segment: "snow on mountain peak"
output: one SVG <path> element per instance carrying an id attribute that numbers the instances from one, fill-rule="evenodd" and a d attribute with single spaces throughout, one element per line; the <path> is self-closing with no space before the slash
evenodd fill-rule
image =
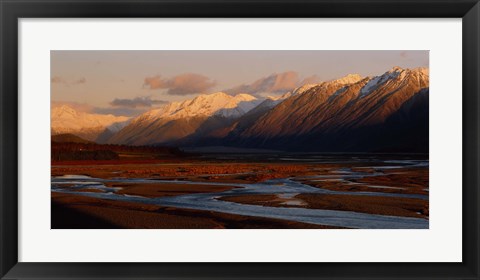
<path id="1" fill-rule="evenodd" d="M 305 84 L 295 89 L 294 90 L 291 95 L 301 94 L 318 85 L 319 84 Z"/>
<path id="2" fill-rule="evenodd" d="M 382 76 L 377 76 L 372 78 L 364 85 L 364 86 L 360 91 L 360 97 L 363 97 L 372 92 L 381 82 Z"/>
<path id="3" fill-rule="evenodd" d="M 75 131 L 84 129 L 99 128 L 105 128 L 116 123 L 124 122 L 129 119 L 128 117 L 109 115 L 96 114 L 79 111 L 68 105 L 63 104 L 58 106 L 53 106 L 51 109 L 51 126 L 52 130 L 56 133 L 67 133 Z"/>
<path id="4" fill-rule="evenodd" d="M 320 84 L 305 84 L 296 88 L 292 91 L 287 92 L 282 95 L 278 96 L 268 96 L 265 98 L 273 101 L 276 101 L 275 105 L 285 99 L 294 95 L 298 95 L 302 94 L 312 88 L 319 85 Z"/>
<path id="5" fill-rule="evenodd" d="M 388 71 L 385 73 L 389 73 L 400 72 L 404 70 L 404 69 L 398 66 L 395 66 L 393 67 Z"/>
<path id="6" fill-rule="evenodd" d="M 403 68 L 396 66 L 391 69 L 382 75 L 369 78 L 369 80 L 360 91 L 360 97 L 363 97 L 374 91 L 378 86 L 384 83 L 397 80 L 404 80 L 408 76 L 410 80 L 413 79 L 417 82 L 423 86 L 428 86 L 428 78 L 429 80 L 428 73 L 428 68 L 403 69 Z"/>
<path id="7" fill-rule="evenodd" d="M 58 118 L 63 117 L 72 116 L 72 117 L 77 115 L 77 111 L 71 107 L 67 105 L 60 105 L 62 106 L 52 107 L 51 112 L 52 119 L 53 118 Z"/>
<path id="8" fill-rule="evenodd" d="M 419 67 L 412 69 L 412 71 L 421 73 L 428 76 L 429 74 L 429 68 L 427 67 Z"/>
<path id="9" fill-rule="evenodd" d="M 235 94 L 234 99 L 242 101 L 249 101 L 256 100 L 257 98 L 249 94 L 245 93 L 240 93 L 236 95 Z"/>
<path id="10" fill-rule="evenodd" d="M 242 115 L 257 106 L 261 101 L 251 95 L 244 93 L 238 94 L 234 96 L 229 95 L 223 92 L 218 92 L 214 93 L 200 95 L 192 99 L 186 100 L 182 102 L 172 102 L 161 107 L 147 112 L 137 118 L 137 121 L 148 119 L 157 119 L 161 118 L 176 119 L 203 116 L 209 116 L 216 115 L 226 117 L 233 117 Z"/>
<path id="11" fill-rule="evenodd" d="M 333 81 L 341 84 L 350 84 L 355 83 L 363 79 L 359 74 L 349 74 L 341 78 L 337 79 L 336 79 Z"/>

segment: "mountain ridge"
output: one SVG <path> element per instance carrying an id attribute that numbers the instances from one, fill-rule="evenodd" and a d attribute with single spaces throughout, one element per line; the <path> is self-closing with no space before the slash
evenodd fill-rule
<path id="1" fill-rule="evenodd" d="M 73 134 L 90 141 L 95 141 L 99 135 L 107 129 L 112 130 L 112 132 L 116 132 L 115 128 L 120 123 L 128 121 L 129 117 L 120 116 L 97 114 L 90 113 L 77 110 L 72 106 L 65 104 L 54 106 L 51 107 L 51 135 L 66 134 Z"/>
<path id="2" fill-rule="evenodd" d="M 382 74 L 375 76 L 363 77 L 357 74 L 350 74 L 340 78 L 314 84 L 306 84 L 282 95 L 261 99 L 247 93 L 232 95 L 221 92 L 200 95 L 180 102 L 172 102 L 146 112 L 123 123 L 115 125 L 118 129 L 114 132 L 107 131 L 97 138 L 103 143 L 135 145 L 165 145 L 191 147 L 214 146 L 295 151 L 324 151 L 329 152 L 391 150 L 428 152 L 428 114 L 429 72 L 428 68 L 405 69 L 398 67 L 393 67 Z M 377 139 L 369 139 L 369 135 L 375 135 Z M 395 139 L 385 134 L 396 135 Z M 419 140 L 413 140 L 417 133 Z M 412 135 L 401 135 L 409 133 L 410 128 Z"/>

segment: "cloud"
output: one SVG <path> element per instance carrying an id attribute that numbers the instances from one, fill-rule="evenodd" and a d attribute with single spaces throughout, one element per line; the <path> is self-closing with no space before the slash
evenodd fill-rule
<path id="1" fill-rule="evenodd" d="M 77 79 L 72 79 L 68 80 L 62 77 L 58 76 L 54 76 L 52 77 L 51 78 L 51 83 L 54 84 L 62 84 L 68 86 L 73 85 L 77 85 L 84 84 L 87 82 L 86 78 L 82 77 Z"/>
<path id="2" fill-rule="evenodd" d="M 157 89 L 168 89 L 167 94 L 174 95 L 185 95 L 198 93 L 202 93 L 210 89 L 216 85 L 216 82 L 205 76 L 199 74 L 189 73 L 178 75 L 168 79 L 163 79 L 160 75 L 145 78 L 143 86 L 148 88 L 152 90 Z"/>
<path id="3" fill-rule="evenodd" d="M 175 95 L 185 95 L 195 93 L 199 93 L 204 92 L 209 89 L 215 86 L 216 82 L 212 81 L 207 77 L 201 75 L 195 74 L 182 74 L 184 75 L 179 75 L 173 78 L 168 81 L 169 87 L 168 94 Z"/>
<path id="4" fill-rule="evenodd" d="M 301 85 L 298 73 L 293 71 L 288 71 L 281 73 L 275 73 L 268 76 L 259 79 L 250 84 L 245 84 L 229 89 L 225 90 L 228 94 L 248 93 L 252 94 L 269 93 L 282 93 L 290 91 Z"/>
<path id="5" fill-rule="evenodd" d="M 167 101 L 152 99 L 151 95 L 144 97 L 137 97 L 130 99 L 124 99 L 116 98 L 110 102 L 111 107 L 93 107 L 90 111 L 91 113 L 102 114 L 110 114 L 118 116 L 136 116 L 147 111 L 152 107 L 156 105 L 164 104 L 168 103 Z"/>
<path id="6" fill-rule="evenodd" d="M 110 105 L 115 107 L 136 108 L 146 108 L 151 107 L 154 105 L 164 104 L 169 103 L 166 101 L 153 99 L 149 96 L 145 97 L 136 97 L 132 99 L 121 99 L 115 98 L 111 103 L 110 101 Z"/>
<path id="7" fill-rule="evenodd" d="M 152 90 L 155 89 L 159 89 L 166 88 L 166 82 L 161 78 L 162 77 L 158 75 L 156 76 L 150 77 L 146 77 L 144 81 L 144 87 L 150 87 L 148 88 Z"/>
<path id="8" fill-rule="evenodd" d="M 129 117 L 133 116 L 137 116 L 149 110 L 148 108 L 139 109 L 137 108 L 117 107 L 94 107 L 91 113 L 100 114 L 111 114 L 117 116 L 125 116 Z"/>

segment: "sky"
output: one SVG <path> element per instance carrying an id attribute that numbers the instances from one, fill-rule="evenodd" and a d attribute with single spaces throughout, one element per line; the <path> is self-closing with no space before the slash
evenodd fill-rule
<path id="1" fill-rule="evenodd" d="M 380 75 L 395 66 L 406 68 L 429 67 L 429 52 L 420 50 L 374 51 L 326 51 L 320 50 L 306 51 L 133 51 L 61 51 L 51 51 L 51 96 L 52 104 L 68 103 L 82 110 L 94 113 L 133 116 L 172 101 L 190 99 L 200 94 L 222 91 L 232 95 L 245 92 L 260 97 L 280 95 L 304 84 L 331 80 L 350 74 L 358 74 L 362 76 L 373 76 Z"/>

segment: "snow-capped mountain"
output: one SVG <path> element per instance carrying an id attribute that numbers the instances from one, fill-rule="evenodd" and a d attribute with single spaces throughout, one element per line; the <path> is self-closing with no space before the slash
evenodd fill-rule
<path id="1" fill-rule="evenodd" d="M 395 67 L 379 76 L 362 78 L 358 75 L 351 75 L 335 80 L 324 82 L 293 91 L 288 97 L 278 102 L 268 99 L 251 111 L 238 119 L 229 126 L 213 131 L 203 139 L 195 139 L 190 145 L 225 145 L 239 147 L 285 150 L 328 151 L 387 151 L 428 151 L 428 91 L 429 83 L 428 68 L 406 69 Z"/>
<path id="2" fill-rule="evenodd" d="M 99 134 L 103 132 L 107 128 L 113 131 L 118 131 L 118 126 L 121 126 L 121 123 L 126 122 L 129 118 L 127 117 L 110 115 L 94 114 L 78 111 L 71 106 L 64 104 L 60 105 L 54 106 L 51 109 L 51 131 L 52 135 L 68 133 L 77 135 L 87 140 L 95 141 Z"/>
<path id="3" fill-rule="evenodd" d="M 172 102 L 142 114 L 130 120 L 116 120 L 107 125 L 102 122 L 104 134 L 97 134 L 96 142 L 135 145 L 169 145 L 182 147 L 221 146 L 297 151 L 357 152 L 382 151 L 395 151 L 424 152 L 428 151 L 428 126 L 429 68 L 404 69 L 395 67 L 380 75 L 371 77 L 362 77 L 357 74 L 351 74 L 334 80 L 313 84 L 303 85 L 280 96 L 259 99 L 247 93 L 232 96 L 221 92 L 200 95 L 194 98 L 180 102 Z M 96 126 L 87 124 L 90 116 L 83 116 L 75 129 Z M 79 118 L 65 109 L 55 113 L 67 117 L 57 119 Z M 52 132 L 54 123 L 52 118 Z"/>
<path id="4" fill-rule="evenodd" d="M 165 118 L 172 119 L 189 118 L 193 117 L 217 115 L 225 117 L 237 117 L 254 108 L 260 102 L 257 98 L 248 94 L 240 94 L 232 96 L 222 92 L 218 92 L 216 93 L 200 95 L 192 99 L 179 102 L 172 102 L 153 110 L 147 112 L 134 119 L 133 122 L 141 120 L 147 120 Z"/>
<path id="5" fill-rule="evenodd" d="M 363 79 L 359 74 L 349 74 L 341 78 L 333 80 L 333 81 L 337 83 L 344 84 L 344 85 L 356 83 Z"/>
<path id="6" fill-rule="evenodd" d="M 127 126 L 111 137 L 108 141 L 110 143 L 117 143 L 139 145 L 162 143 L 166 143 L 181 139 L 204 129 L 214 129 L 227 123 L 234 119 L 243 115 L 258 105 L 262 101 L 251 95 L 247 94 L 239 94 L 232 96 L 222 92 L 200 95 L 192 99 L 179 102 L 172 102 L 153 110 L 151 110 L 133 119 Z"/>
<path id="7" fill-rule="evenodd" d="M 419 137 L 416 130 L 412 130 L 410 135 L 397 135 L 390 143 L 383 141 L 386 136 L 390 137 L 398 133 L 403 134 L 393 126 L 389 126 L 389 121 L 395 114 L 404 114 L 406 110 L 405 106 L 411 102 L 427 114 L 422 116 L 423 119 L 408 125 L 415 126 L 422 124 L 428 127 L 428 98 L 415 98 L 416 95 L 428 95 L 429 79 L 428 72 L 425 68 L 411 69 L 394 68 L 379 76 L 363 78 L 357 76 L 345 83 L 344 79 L 321 83 L 309 89 L 300 95 L 294 95 L 279 104 L 257 119 L 254 124 L 228 140 L 233 144 L 257 147 L 267 147 L 272 148 L 289 147 L 293 149 L 301 149 L 308 146 L 313 150 L 361 150 L 370 147 L 382 147 L 379 142 L 391 147 L 400 145 L 399 141 L 410 141 L 409 137 L 416 137 L 424 144 L 424 136 Z M 378 133 L 378 140 L 371 137 Z"/>
<path id="8" fill-rule="evenodd" d="M 256 107 L 254 108 L 253 112 L 257 112 L 261 110 L 270 109 L 274 107 L 286 99 L 292 96 L 302 94 L 313 87 L 320 85 L 318 84 L 307 84 L 300 86 L 291 91 L 285 93 L 279 96 L 267 96 L 267 98 Z"/>

